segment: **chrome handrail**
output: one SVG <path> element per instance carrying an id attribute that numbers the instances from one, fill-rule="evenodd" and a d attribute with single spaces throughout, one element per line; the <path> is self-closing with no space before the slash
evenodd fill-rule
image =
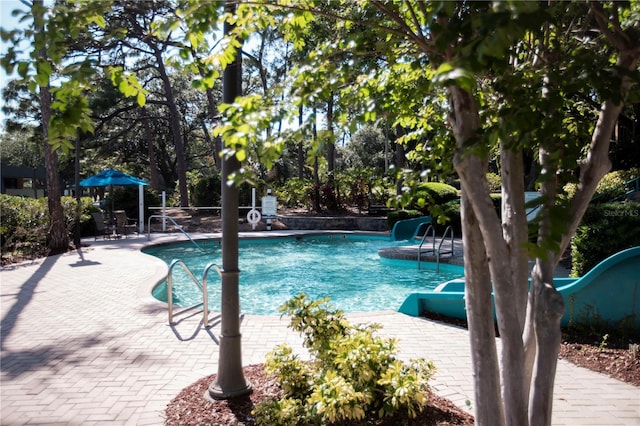
<path id="1" fill-rule="evenodd" d="M 450 253 L 453 257 L 454 251 L 454 239 L 453 230 L 451 226 L 448 226 L 445 230 L 438 246 L 438 248 L 436 258 L 437 267 L 436 270 L 439 271 L 440 255 L 442 254 L 446 254 Z M 443 252 L 441 251 L 441 247 L 449 231 L 450 231 L 451 237 L 450 242 L 451 240 L 451 249 L 452 250 Z"/>
<path id="2" fill-rule="evenodd" d="M 179 315 L 196 308 L 201 306 L 203 303 L 199 303 L 186 308 L 174 314 L 173 309 L 173 295 L 172 291 L 173 285 L 173 272 L 174 268 L 178 265 L 182 267 L 182 268 L 196 285 L 202 290 L 202 286 L 189 269 L 183 261 L 178 259 L 175 259 L 170 263 L 167 275 L 167 293 L 168 315 L 168 325 L 174 325 L 175 323 L 173 319 L 175 315 Z"/>
<path id="3" fill-rule="evenodd" d="M 203 295 L 203 324 L 205 328 L 209 328 L 208 313 L 208 292 L 207 281 L 209 270 L 212 268 L 214 268 L 220 278 L 221 276 L 221 271 L 219 267 L 213 263 L 210 263 L 206 265 L 203 275 L 202 287 Z"/>
<path id="4" fill-rule="evenodd" d="M 436 259 L 436 271 L 439 271 L 440 255 L 443 254 L 449 254 L 454 255 L 454 236 L 452 227 L 448 226 L 445 230 L 436 250 L 435 245 L 435 232 L 434 228 L 430 225 L 423 237 L 418 249 L 418 269 L 420 269 L 421 261 L 422 247 L 431 229 L 433 237 L 432 249 L 425 252 L 426 253 L 432 252 Z M 441 248 L 443 243 L 447 237 L 447 234 L 450 234 L 451 250 L 446 251 L 442 251 Z"/>
<path id="5" fill-rule="evenodd" d="M 171 221 L 174 225 L 176 229 L 177 229 L 185 235 L 198 249 L 203 250 L 193 239 L 186 231 L 184 231 L 183 227 L 177 223 L 175 221 L 172 217 L 165 215 L 152 215 L 148 217 L 147 231 L 147 238 L 149 242 L 151 239 L 151 228 L 150 226 L 152 218 L 158 218 L 167 219 Z"/>
<path id="6" fill-rule="evenodd" d="M 178 259 L 175 259 L 170 263 L 167 275 L 167 294 L 168 316 L 168 325 L 175 325 L 174 317 L 190 311 L 199 307 L 202 306 L 203 312 L 203 326 L 208 329 L 209 325 L 208 316 L 209 311 L 208 306 L 208 292 L 207 281 L 209 270 L 213 267 L 217 272 L 219 276 L 221 272 L 219 268 L 214 263 L 210 263 L 206 265 L 203 275 L 202 285 L 182 260 Z M 172 290 L 173 286 L 173 270 L 178 264 L 188 276 L 192 282 L 196 284 L 202 293 L 202 302 L 185 308 L 179 311 L 174 313 Z"/>
<path id="7" fill-rule="evenodd" d="M 429 224 L 422 238 L 418 248 L 418 269 L 420 269 L 421 257 L 423 244 L 425 243 L 426 238 L 430 235 L 430 231 L 431 231 L 432 241 L 432 248 L 431 250 L 427 250 L 425 253 L 431 252 L 435 254 L 435 229 L 433 225 Z"/>

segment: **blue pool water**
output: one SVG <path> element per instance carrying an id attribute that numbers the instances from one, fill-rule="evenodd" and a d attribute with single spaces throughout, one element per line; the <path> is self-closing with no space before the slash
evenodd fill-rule
<path id="1" fill-rule="evenodd" d="M 378 256 L 378 249 L 401 244 L 382 237 L 348 234 L 321 235 L 241 240 L 239 249 L 240 285 L 240 307 L 242 313 L 260 315 L 277 315 L 279 306 L 297 294 L 304 293 L 311 299 L 329 296 L 331 305 L 347 312 L 367 312 L 385 310 L 397 310 L 409 294 L 432 289 L 440 283 L 463 275 L 463 267 L 451 265 L 441 265 L 440 271 L 436 272 L 435 265 L 424 264 L 419 271 L 416 262 L 385 259 Z M 173 259 L 182 259 L 197 278 L 201 280 L 206 265 L 211 262 L 221 267 L 221 251 L 219 241 L 210 240 L 205 242 L 198 242 L 205 250 L 199 250 L 190 243 L 150 247 L 143 252 L 158 257 L 169 264 Z M 183 306 L 189 306 L 201 302 L 201 296 L 196 286 L 182 273 L 181 268 L 174 268 L 173 302 Z M 211 269 L 208 279 L 210 309 L 217 312 L 220 308 L 220 280 L 215 271 Z M 154 289 L 154 297 L 162 301 L 167 301 L 166 283 Z"/>

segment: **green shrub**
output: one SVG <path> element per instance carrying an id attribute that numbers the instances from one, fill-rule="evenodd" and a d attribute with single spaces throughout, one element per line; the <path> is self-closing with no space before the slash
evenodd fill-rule
<path id="1" fill-rule="evenodd" d="M 497 193 L 501 192 L 502 183 L 501 180 L 501 176 L 495 173 L 489 172 L 486 176 L 488 182 L 489 190 L 493 193 Z"/>
<path id="2" fill-rule="evenodd" d="M 335 172 L 335 179 L 340 197 L 341 201 L 347 205 L 362 210 L 366 209 L 369 205 L 370 199 L 374 192 L 382 183 L 382 179 L 377 176 L 374 169 L 370 168 L 358 168 Z M 378 203 L 386 203 L 386 199 L 383 199 L 378 192 Z"/>
<path id="3" fill-rule="evenodd" d="M 93 205 L 93 201 L 91 197 L 80 197 L 80 218 L 78 226 L 80 227 L 80 235 L 83 237 L 94 235 L 95 227 L 91 214 L 91 212 L 95 212 L 100 210 L 99 208 Z M 71 234 L 75 231 L 76 223 L 76 210 L 78 205 L 76 199 L 68 196 L 61 197 L 61 202 L 65 219 L 65 225 L 69 233 Z"/>
<path id="4" fill-rule="evenodd" d="M 219 173 L 212 175 L 204 176 L 196 178 L 192 178 L 189 189 L 190 201 L 193 206 L 220 206 L 221 194 L 221 181 Z"/>
<path id="5" fill-rule="evenodd" d="M 451 225 L 455 238 L 461 238 L 462 234 L 461 216 L 460 207 L 461 206 L 459 200 L 453 200 L 441 205 L 432 207 L 429 212 L 430 215 L 433 219 L 432 225 L 434 226 L 436 235 L 443 235 L 447 227 Z"/>
<path id="6" fill-rule="evenodd" d="M 421 209 L 425 207 L 442 204 L 458 198 L 458 190 L 453 186 L 438 182 L 426 182 L 419 185 L 416 192 L 413 197 L 412 202 L 413 205 Z"/>
<path id="7" fill-rule="evenodd" d="M 30 198 L 0 194 L 0 214 L 2 218 L 0 226 L 0 243 L 3 259 L 8 259 L 12 257 L 31 258 L 47 255 L 47 241 L 50 222 L 48 211 L 47 198 L 34 199 Z M 98 210 L 93 204 L 90 197 L 82 197 L 81 201 L 80 224 L 81 236 L 93 235 L 93 223 L 90 213 Z M 76 212 L 77 204 L 74 198 L 64 196 L 61 200 L 66 228 L 71 240 L 76 223 Z"/>
<path id="8" fill-rule="evenodd" d="M 640 203 L 607 203 L 592 205 L 588 208 L 572 240 L 571 248 L 572 252 L 572 276 L 582 276 L 604 259 L 622 250 L 640 245 Z"/>
<path id="9" fill-rule="evenodd" d="M 447 227 L 451 225 L 455 238 L 462 238 L 461 207 L 460 200 L 457 199 L 440 205 L 431 207 L 428 214 L 433 218 L 433 225 L 435 229 L 436 235 L 443 235 Z M 490 194 L 491 199 L 498 216 L 501 217 L 501 194 Z"/>
<path id="10" fill-rule="evenodd" d="M 499 216 L 501 217 L 501 201 L 502 203 L 501 194 L 499 193 L 497 194 L 490 194 L 490 197 L 492 201 L 494 207 Z"/>
<path id="11" fill-rule="evenodd" d="M 313 208 L 313 181 L 309 179 L 291 178 L 285 182 L 283 186 L 276 188 L 274 195 L 278 197 L 279 203 L 286 207 L 303 207 L 309 209 Z"/>
<path id="12" fill-rule="evenodd" d="M 285 396 L 279 400 L 271 400 L 260 404 L 253 410 L 258 424 L 273 425 L 323 424 L 345 421 L 356 421 L 375 415 L 380 417 L 389 416 L 400 410 L 405 410 L 410 417 L 415 417 L 427 403 L 427 384 L 434 371 L 433 364 L 421 359 L 406 365 L 396 358 L 396 342 L 392 339 L 384 339 L 374 335 L 379 325 L 366 325 L 352 326 L 340 310 L 335 310 L 327 306 L 328 298 L 308 302 L 302 294 L 285 303 L 280 309 L 283 314 L 291 316 L 290 328 L 303 334 L 304 345 L 308 348 L 312 358 L 311 362 L 302 362 L 287 345 L 281 345 L 268 354 L 265 366 L 266 373 L 275 375 L 283 390 Z"/>
<path id="13" fill-rule="evenodd" d="M 640 176 L 640 170 L 636 168 L 624 171 L 614 171 L 606 174 L 598 184 L 593 197 L 596 201 L 604 203 L 616 198 L 624 197 L 625 193 L 625 189 L 622 185 L 626 182 L 636 177 Z M 569 199 L 574 196 L 578 185 L 574 183 L 568 183 L 563 188 L 566 195 Z"/>
<path id="14" fill-rule="evenodd" d="M 47 253 L 47 232 L 49 225 L 49 219 L 46 198 L 36 199 L 0 194 L 0 215 L 2 219 L 0 225 L 0 242 L 3 260 L 12 256 L 21 257 L 30 257 L 31 253 L 39 256 Z"/>
<path id="15" fill-rule="evenodd" d="M 387 216 L 387 221 L 388 229 L 392 229 L 395 223 L 401 220 L 411 219 L 424 216 L 423 212 L 416 210 L 396 210 L 388 213 Z"/>
<path id="16" fill-rule="evenodd" d="M 105 208 L 109 211 L 113 205 L 114 210 L 125 210 L 127 217 L 138 219 L 139 213 L 139 195 L 137 186 L 124 186 L 122 187 L 115 187 L 113 193 L 113 202 L 108 196 L 105 202 Z M 145 186 L 143 190 L 144 212 L 145 221 L 151 214 L 158 213 L 149 209 L 149 207 L 154 206 L 154 207 L 161 206 L 161 198 L 156 191 Z M 172 205 L 169 201 L 167 205 Z"/>

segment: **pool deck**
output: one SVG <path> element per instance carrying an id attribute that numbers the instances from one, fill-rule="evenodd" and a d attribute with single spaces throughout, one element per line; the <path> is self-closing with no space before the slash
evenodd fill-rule
<path id="1" fill-rule="evenodd" d="M 118 240 L 84 240 L 89 246 L 78 251 L 5 268 L 0 271 L 1 353 L 0 376 L 0 425 L 162 425 L 165 405 L 184 387 L 207 375 L 217 373 L 219 325 L 209 330 L 201 329 L 197 318 L 186 319 L 172 327 L 167 326 L 167 308 L 150 296 L 150 288 L 163 277 L 167 268 L 163 262 L 139 251 L 149 243 L 145 236 Z M 401 359 L 424 357 L 433 361 L 438 370 L 431 383 L 435 391 L 465 409 L 467 399 L 474 407 L 473 386 L 468 336 L 464 329 L 390 311 L 349 315 L 351 321 L 384 325 L 381 334 L 399 339 Z M 559 360 L 555 385 L 553 425 L 640 425 L 640 388 Z M 287 328 L 287 321 L 277 316 L 247 316 L 241 322 L 243 365 L 263 363 L 265 354 L 278 344 L 287 342 L 304 355 L 300 337 Z M 153 235 L 152 243 L 186 240 L 181 234 Z M 277 230 L 266 233 L 251 233 L 252 236 L 281 235 Z M 218 233 L 199 236 L 216 237 Z"/>

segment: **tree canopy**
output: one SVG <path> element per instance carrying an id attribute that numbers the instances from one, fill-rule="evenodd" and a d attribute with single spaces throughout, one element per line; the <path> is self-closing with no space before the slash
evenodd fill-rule
<path id="1" fill-rule="evenodd" d="M 262 179 L 296 149 L 299 176 L 302 172 L 301 159 L 306 157 L 318 192 L 320 169 L 325 170 L 329 184 L 334 178 L 335 144 L 339 134 L 353 134 L 362 123 L 382 122 L 396 143 L 407 152 L 405 165 L 396 159 L 398 169 L 409 165 L 420 179 L 460 179 L 468 317 L 476 379 L 476 423 L 481 424 L 549 424 L 563 302 L 553 285 L 553 270 L 582 217 L 599 181 L 612 165 L 608 157 L 613 130 L 625 105 L 639 102 L 640 2 L 481 2 L 357 0 L 329 1 L 312 0 L 239 2 L 234 10 L 220 8 L 217 3 L 188 0 L 156 2 L 57 3 L 46 19 L 37 1 L 33 6 L 34 28 L 19 36 L 32 36 L 32 61 L 18 61 L 11 50 L 1 63 L 30 81 L 31 89 L 47 87 L 52 76 L 60 76 L 60 85 L 52 88 L 52 116 L 45 139 L 52 147 L 69 147 L 79 131 L 90 134 L 95 128 L 87 101 L 88 83 L 100 68 L 127 98 L 136 99 L 143 137 L 169 129 L 172 144 L 148 144 L 149 153 L 164 149 L 174 151 L 175 164 L 162 166 L 149 159 L 150 168 L 176 168 L 181 204 L 186 204 L 186 156 L 197 137 L 210 144 L 223 139 L 224 146 L 214 145 L 214 154 L 241 162 L 222 182 Z M 212 97 L 218 78 L 243 50 L 255 70 L 249 83 L 257 90 L 217 104 Z M 530 164 L 530 184 L 539 190 L 540 213 L 534 223 L 525 222 L 525 161 Z M 493 207 L 486 175 L 492 162 L 502 178 L 502 207 L 500 216 Z M 208 113 L 193 113 L 194 106 L 205 104 L 187 91 L 184 78 L 206 94 Z M 492 293 L 502 345 L 496 349 L 493 328 Z M 124 99 L 114 92 L 106 98 L 105 113 Z M 562 189 L 566 182 L 578 183 L 571 197 Z M 258 37 L 258 50 L 247 47 Z M 2 30 L 3 38 L 20 35 Z M 229 30 L 224 36 L 219 32 L 225 22 Z M 535 265 L 530 275 L 528 261 Z"/>

